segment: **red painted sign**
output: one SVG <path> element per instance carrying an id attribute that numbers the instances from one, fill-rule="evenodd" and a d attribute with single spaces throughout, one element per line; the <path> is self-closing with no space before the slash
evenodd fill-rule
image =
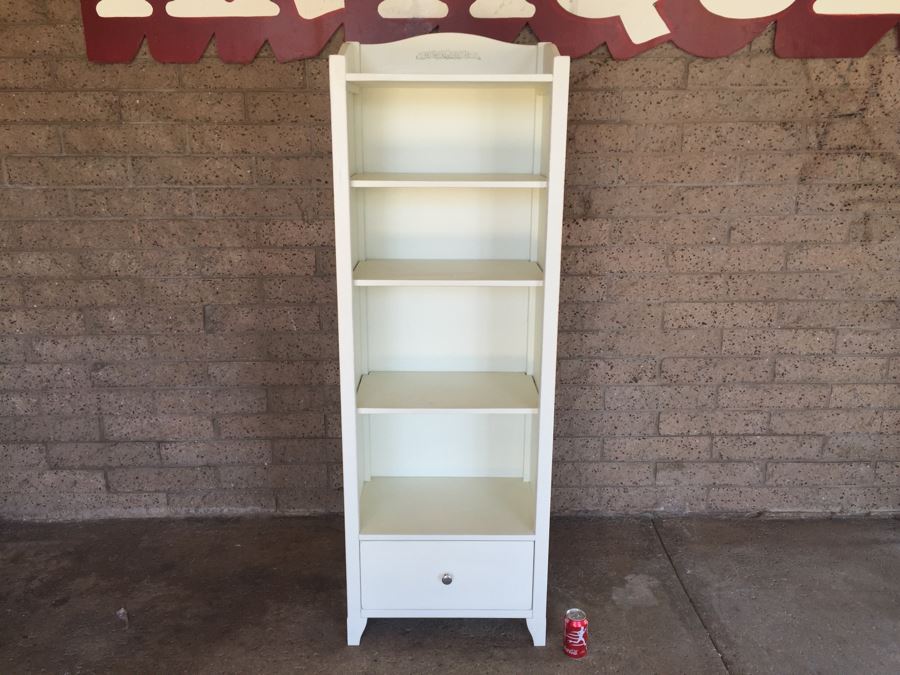
<path id="1" fill-rule="evenodd" d="M 605 43 L 615 58 L 627 59 L 666 41 L 700 57 L 721 57 L 738 51 L 770 25 L 776 23 L 775 51 L 781 57 L 860 57 L 900 23 L 900 0 L 81 0 L 88 59 L 98 62 L 127 62 L 133 58 L 146 38 L 151 55 L 158 61 L 184 63 L 199 60 L 213 38 L 221 60 L 240 63 L 250 62 L 267 41 L 280 61 L 316 56 L 342 24 L 347 40 L 368 43 L 385 42 L 435 31 L 472 33 L 511 42 L 527 24 L 541 41 L 554 42 L 563 54 L 578 57 Z"/>

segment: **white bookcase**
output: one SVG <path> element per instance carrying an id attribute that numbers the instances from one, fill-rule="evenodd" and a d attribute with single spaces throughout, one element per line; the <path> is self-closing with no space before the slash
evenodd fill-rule
<path id="1" fill-rule="evenodd" d="M 549 512 L 569 61 L 550 44 L 513 45 L 473 35 L 431 34 L 383 45 L 346 44 L 330 60 L 348 603 L 348 644 L 357 645 L 369 617 L 486 617 L 526 619 L 535 645 L 545 645 Z"/>

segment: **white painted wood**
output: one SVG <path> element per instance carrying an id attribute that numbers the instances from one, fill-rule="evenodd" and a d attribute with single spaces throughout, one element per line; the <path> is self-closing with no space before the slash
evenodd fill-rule
<path id="1" fill-rule="evenodd" d="M 539 98 L 543 101 L 547 98 L 535 88 L 503 86 L 422 85 L 397 87 L 380 86 L 358 89 L 353 102 L 360 107 L 354 114 L 361 129 L 359 145 L 361 152 L 352 166 L 351 173 L 368 174 L 464 174 L 469 173 L 527 175 L 542 173 L 533 169 L 532 157 L 535 150 L 535 128 L 533 112 Z M 423 154 L 422 147 L 430 148 Z"/>
<path id="2" fill-rule="evenodd" d="M 363 260 L 354 269 L 354 285 L 361 286 L 500 286 L 534 287 L 543 285 L 543 272 L 537 264 L 531 261 L 491 260 Z"/>
<path id="3" fill-rule="evenodd" d="M 358 646 L 360 643 L 362 635 L 367 625 L 367 616 L 361 612 L 359 616 L 348 617 L 347 622 L 347 633 L 348 637 L 347 644 L 350 646 Z"/>
<path id="4" fill-rule="evenodd" d="M 343 466 L 346 564 L 347 572 L 348 644 L 358 644 L 366 622 L 360 615 L 359 554 L 358 550 L 360 477 L 357 444 L 357 431 L 354 396 L 347 396 L 346 392 L 355 392 L 357 382 L 355 337 L 354 302 L 352 283 L 352 241 L 350 223 L 348 108 L 345 82 L 347 45 L 338 55 L 329 56 L 331 97 L 331 125 L 332 129 L 336 264 L 340 382 L 342 394 L 341 405 L 342 458 Z"/>
<path id="5" fill-rule="evenodd" d="M 412 610 L 408 609 L 396 610 L 373 610 L 363 609 L 361 612 L 362 616 L 370 618 L 475 618 L 484 619 L 488 618 L 499 619 L 505 618 L 516 619 L 527 619 L 532 617 L 533 613 L 529 610 L 501 610 L 497 609 L 481 610 L 471 610 L 467 609 L 451 610 L 444 609 L 438 610 Z"/>
<path id="6" fill-rule="evenodd" d="M 526 372 L 528 312 L 528 289 L 501 287 L 480 288 L 404 287 L 372 287 L 356 290 L 368 296 L 368 364 L 371 371 L 491 371 Z"/>
<path id="7" fill-rule="evenodd" d="M 365 73 L 438 74 L 527 74 L 549 72 L 542 70 L 543 64 L 538 60 L 536 47 L 512 44 L 472 35 L 456 33 L 434 33 L 386 44 L 356 45 L 359 55 L 359 65 L 356 71 Z"/>
<path id="8" fill-rule="evenodd" d="M 470 536 L 493 535 L 531 535 L 534 531 L 534 497 L 532 484 L 513 478 L 374 477 L 364 485 L 362 493 L 360 530 L 361 534 L 414 535 L 466 535 Z"/>
<path id="9" fill-rule="evenodd" d="M 540 372 L 539 376 L 540 398 L 536 467 L 536 529 L 533 610 L 537 622 L 529 625 L 536 646 L 545 644 L 538 632 L 546 630 L 540 621 L 546 617 L 553 436 L 555 397 L 560 268 L 561 264 L 562 222 L 564 198 L 564 180 L 566 157 L 566 124 L 568 107 L 569 58 L 560 56 L 554 45 L 542 44 L 538 49 L 545 63 L 552 59 L 554 77 L 551 98 L 548 168 L 549 189 L 547 193 L 546 228 L 544 254 L 545 283 L 543 294 Z"/>
<path id="10" fill-rule="evenodd" d="M 546 178 L 539 175 L 504 173 L 506 174 L 480 173 L 388 173 L 380 172 L 354 174 L 351 178 L 351 187 L 358 188 L 453 188 L 457 189 L 468 188 L 493 189 L 525 189 L 544 188 L 548 185 Z"/>
<path id="11" fill-rule="evenodd" d="M 453 542 L 361 541 L 362 605 L 363 609 L 426 610 L 469 609 L 526 610 L 532 607 L 531 583 L 533 563 L 533 543 L 525 541 L 457 541 Z"/>
<path id="12" fill-rule="evenodd" d="M 419 74 L 399 73 L 395 74 L 377 73 L 348 73 L 346 81 L 354 83 L 399 85 L 406 84 L 462 84 L 466 85 L 477 84 L 503 85 L 505 84 L 518 86 L 530 84 L 543 85 L 551 83 L 553 78 L 551 74 L 530 74 L 526 75 L 514 74 Z"/>
<path id="13" fill-rule="evenodd" d="M 409 534 L 398 535 L 394 534 L 370 534 L 362 533 L 358 536 L 360 541 L 534 541 L 534 534 L 524 535 L 487 534 L 466 535 L 456 534 L 457 535 Z"/>
<path id="14" fill-rule="evenodd" d="M 366 444 L 369 476 L 386 476 L 501 477 L 522 479 L 522 467 L 526 445 L 524 419 L 534 419 L 535 415 L 492 415 L 459 413 L 451 414 L 420 414 L 360 415 L 361 420 L 369 425 L 369 433 Z"/>
<path id="15" fill-rule="evenodd" d="M 533 617 L 526 618 L 526 623 L 532 638 L 534 646 L 539 647 L 546 646 L 546 618 L 533 616 Z"/>
<path id="16" fill-rule="evenodd" d="M 492 372 L 375 372 L 362 377 L 357 394 L 357 409 L 360 414 L 411 413 L 439 413 L 530 414 L 538 412 L 538 393 L 532 376 L 522 373 Z"/>
<path id="17" fill-rule="evenodd" d="M 533 209 L 531 190 L 430 189 L 401 190 L 389 189 L 354 190 L 354 196 L 365 198 L 365 235 L 366 257 L 370 259 L 492 259 L 533 260 L 529 240 Z"/>
<path id="18" fill-rule="evenodd" d="M 345 44 L 331 60 L 331 79 L 341 402 L 348 588 L 348 644 L 358 644 L 368 616 L 526 618 L 535 646 L 546 641 L 547 560 L 568 78 L 568 61 L 551 45 L 514 45 L 468 35 L 436 33 L 382 45 Z M 442 595 L 429 568 L 436 561 L 451 560 L 472 582 Z M 499 553 L 528 546 L 527 557 Z M 361 546 L 374 553 L 361 564 Z M 500 580 L 489 576 L 508 566 Z"/>

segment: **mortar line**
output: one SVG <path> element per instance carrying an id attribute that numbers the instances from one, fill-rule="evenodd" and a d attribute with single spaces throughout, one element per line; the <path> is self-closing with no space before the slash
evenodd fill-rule
<path id="1" fill-rule="evenodd" d="M 732 672 L 729 668 L 722 650 L 718 644 L 712 632 L 701 614 L 697 605 L 689 592 L 659 531 L 656 518 L 651 518 L 653 529 L 660 546 L 661 547 L 690 606 L 705 632 L 722 665 L 725 672 L 729 674 Z"/>

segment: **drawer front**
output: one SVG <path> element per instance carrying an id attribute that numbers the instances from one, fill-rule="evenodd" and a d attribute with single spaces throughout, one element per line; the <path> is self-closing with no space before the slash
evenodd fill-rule
<path id="1" fill-rule="evenodd" d="M 533 564 L 533 543 L 528 541 L 491 542 L 487 541 L 362 541 L 360 545 L 362 609 L 383 610 L 529 610 L 532 606 Z"/>

